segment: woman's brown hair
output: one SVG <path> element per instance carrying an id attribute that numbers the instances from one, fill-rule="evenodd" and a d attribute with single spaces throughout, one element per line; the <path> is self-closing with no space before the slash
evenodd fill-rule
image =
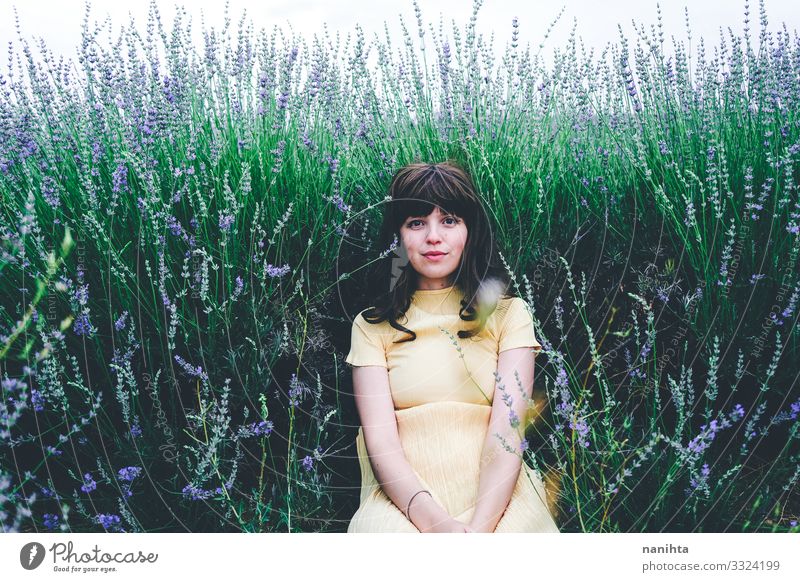
<path id="1" fill-rule="evenodd" d="M 417 337 L 414 332 L 398 323 L 410 306 L 412 295 L 417 289 L 418 277 L 402 248 L 400 227 L 410 216 L 428 216 L 438 206 L 444 214 L 452 214 L 464 220 L 467 228 L 467 239 L 460 264 L 452 276 L 452 283 L 464 293 L 458 316 L 465 321 L 479 321 L 476 327 L 458 331 L 459 338 L 469 338 L 481 332 L 488 318 L 495 309 L 500 296 L 513 297 L 508 292 L 510 281 L 508 274 L 497 261 L 498 255 L 490 221 L 470 176 L 458 163 L 449 160 L 441 163 L 411 163 L 399 169 L 392 178 L 379 236 L 379 248 L 394 250 L 376 261 L 371 287 L 377 291 L 372 297 L 373 306 L 363 312 L 364 319 L 370 323 L 388 322 L 394 328 L 412 335 L 397 342 L 413 341 Z"/>

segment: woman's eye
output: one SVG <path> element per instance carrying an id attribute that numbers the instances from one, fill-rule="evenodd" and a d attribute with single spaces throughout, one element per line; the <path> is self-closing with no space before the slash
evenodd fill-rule
<path id="1" fill-rule="evenodd" d="M 444 218 L 443 221 L 451 221 L 450 225 L 451 224 L 457 224 L 460 220 L 454 217 L 450 216 Z M 415 223 L 421 223 L 422 221 L 417 219 L 416 220 L 412 220 L 407 223 L 407 227 L 412 228 L 417 224 Z"/>

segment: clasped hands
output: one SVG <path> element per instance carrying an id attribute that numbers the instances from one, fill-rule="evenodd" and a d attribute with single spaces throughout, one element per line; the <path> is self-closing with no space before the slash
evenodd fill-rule
<path id="1" fill-rule="evenodd" d="M 429 528 L 422 530 L 422 533 L 491 533 L 493 532 L 484 526 L 480 526 L 472 522 L 465 523 L 449 516 L 447 518 L 439 521 Z"/>
<path id="2" fill-rule="evenodd" d="M 493 533 L 495 525 L 491 519 L 487 520 L 480 511 L 476 513 L 474 506 L 465 510 L 453 517 L 447 512 L 441 504 L 435 502 L 431 496 L 423 496 L 424 502 L 417 515 L 417 520 L 414 524 L 421 533 Z"/>

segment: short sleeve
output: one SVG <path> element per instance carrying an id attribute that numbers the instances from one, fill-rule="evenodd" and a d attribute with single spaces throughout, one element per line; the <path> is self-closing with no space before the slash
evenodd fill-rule
<path id="1" fill-rule="evenodd" d="M 362 312 L 357 315 L 353 322 L 351 334 L 351 346 L 350 351 L 346 357 L 345 362 L 353 366 L 379 366 L 388 367 L 385 350 L 381 337 L 377 332 L 377 325 L 368 323 L 363 317 Z"/>
<path id="2" fill-rule="evenodd" d="M 532 347 L 537 353 L 543 348 L 535 336 L 532 317 L 524 300 L 519 297 L 512 297 L 507 310 L 500 326 L 498 345 L 498 353 L 510 349 L 522 347 Z"/>

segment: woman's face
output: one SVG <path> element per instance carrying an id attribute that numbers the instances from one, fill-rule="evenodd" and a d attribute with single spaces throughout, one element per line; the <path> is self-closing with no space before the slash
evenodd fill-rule
<path id="1" fill-rule="evenodd" d="M 406 218 L 400 229 L 401 240 L 408 254 L 409 261 L 418 275 L 418 289 L 440 289 L 452 285 L 451 275 L 459 268 L 467 239 L 467 227 L 463 220 L 451 214 L 443 213 L 439 207 L 435 207 L 434 211 L 427 216 L 414 216 Z"/>

